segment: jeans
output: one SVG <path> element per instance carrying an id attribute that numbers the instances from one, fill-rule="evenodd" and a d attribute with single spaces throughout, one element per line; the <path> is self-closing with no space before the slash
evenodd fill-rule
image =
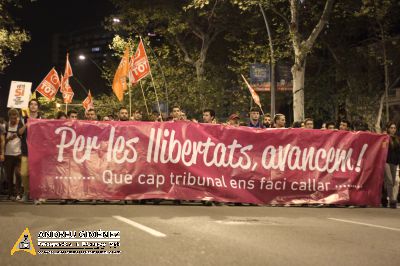
<path id="1" fill-rule="evenodd" d="M 385 171 L 384 180 L 386 189 L 390 202 L 397 202 L 397 197 L 399 189 L 399 178 L 397 174 L 397 165 L 390 164 L 386 163 L 385 166 Z"/>
<path id="2" fill-rule="evenodd" d="M 7 179 L 8 183 L 8 196 L 14 196 L 14 188 L 13 179 L 15 173 L 16 179 L 16 195 L 19 195 L 21 187 L 21 181 L 20 168 L 19 170 L 20 164 L 20 156 L 12 156 L 6 155 L 5 158 L 4 165 Z"/>

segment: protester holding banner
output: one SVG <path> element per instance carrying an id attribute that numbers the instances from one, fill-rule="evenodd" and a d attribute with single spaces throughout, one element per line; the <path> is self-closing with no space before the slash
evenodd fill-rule
<path id="1" fill-rule="evenodd" d="M 331 130 L 335 130 L 336 128 L 335 127 L 335 123 L 330 121 L 325 124 L 326 129 Z"/>
<path id="2" fill-rule="evenodd" d="M 133 112 L 133 114 L 131 118 L 132 121 L 142 121 L 143 117 L 142 112 L 140 109 L 134 109 Z"/>
<path id="3" fill-rule="evenodd" d="M 119 121 L 129 121 L 129 115 L 128 111 L 126 107 L 120 107 L 118 115 L 119 119 Z"/>
<path id="4" fill-rule="evenodd" d="M 345 119 L 341 119 L 339 125 L 339 130 L 350 131 L 351 129 L 351 125 L 350 121 L 349 121 Z"/>
<path id="5" fill-rule="evenodd" d="M 180 106 L 176 105 L 175 104 L 172 108 L 171 114 L 172 118 L 172 120 L 177 121 L 175 120 L 180 120 L 181 115 L 181 111 Z"/>
<path id="6" fill-rule="evenodd" d="M 7 180 L 8 182 L 8 199 L 14 199 L 16 196 L 16 200 L 20 200 L 21 181 L 21 177 L 19 169 L 20 165 L 21 147 L 21 140 L 18 136 L 17 131 L 18 131 L 19 113 L 17 109 L 12 108 L 8 111 L 8 115 L 9 121 L 6 127 L 5 152 L 5 162 L 4 162 Z M 14 181 L 13 183 L 14 173 L 16 178 L 15 187 L 15 195 L 14 192 Z"/>
<path id="7" fill-rule="evenodd" d="M 68 119 L 75 120 L 79 119 L 78 118 L 78 112 L 75 110 L 69 110 L 67 113 Z"/>
<path id="8" fill-rule="evenodd" d="M 389 198 L 389 206 L 392 208 L 397 208 L 397 199 L 399 187 L 399 179 L 396 173 L 397 172 L 397 168 L 400 162 L 400 142 L 398 136 L 396 135 L 397 129 L 395 122 L 389 122 L 386 127 L 386 131 L 390 138 L 388 154 L 385 166 L 385 175 L 384 181 L 388 198 Z M 387 207 L 387 201 L 386 204 Z"/>
<path id="9" fill-rule="evenodd" d="M 304 128 L 304 122 L 300 121 L 294 121 L 292 124 L 292 128 Z"/>
<path id="10" fill-rule="evenodd" d="M 274 118 L 274 127 L 277 128 L 285 128 L 286 119 L 285 121 L 285 115 L 281 114 L 276 114 Z"/>
<path id="11" fill-rule="evenodd" d="M 253 107 L 252 109 L 251 107 L 249 114 L 250 120 L 248 126 L 254 128 L 263 128 L 263 124 L 259 121 L 260 116 L 260 112 L 259 108 L 255 107 Z"/>
<path id="12" fill-rule="evenodd" d="M 203 112 L 203 123 L 212 123 L 212 122 L 215 118 L 216 114 L 214 110 L 210 109 L 204 109 Z"/>
<path id="13" fill-rule="evenodd" d="M 30 187 L 29 180 L 28 158 L 27 135 L 27 126 L 28 118 L 33 118 L 40 119 L 41 117 L 39 110 L 40 104 L 37 99 L 31 99 L 28 104 L 29 112 L 29 117 L 27 116 L 22 118 L 18 126 L 18 134 L 21 139 L 21 173 L 22 181 L 24 188 L 23 202 L 27 202 L 29 198 Z M 38 200 L 34 203 L 40 204 L 42 201 Z"/>
<path id="14" fill-rule="evenodd" d="M 94 121 L 98 120 L 96 113 L 97 112 L 93 109 L 89 109 L 86 113 L 86 119 L 89 120 Z"/>
<path id="15" fill-rule="evenodd" d="M 311 129 L 315 128 L 314 127 L 314 122 L 312 118 L 306 118 L 304 121 L 304 128 Z"/>
<path id="16" fill-rule="evenodd" d="M 263 124 L 264 128 L 270 128 L 272 123 L 271 122 L 271 115 L 268 113 L 267 113 L 263 115 Z"/>
<path id="17" fill-rule="evenodd" d="M 240 118 L 238 114 L 235 113 L 230 115 L 226 124 L 231 126 L 238 127 L 240 126 Z"/>
<path id="18" fill-rule="evenodd" d="M 57 112 L 56 117 L 56 119 L 67 119 L 67 115 L 62 111 L 58 111 L 60 112 Z"/>

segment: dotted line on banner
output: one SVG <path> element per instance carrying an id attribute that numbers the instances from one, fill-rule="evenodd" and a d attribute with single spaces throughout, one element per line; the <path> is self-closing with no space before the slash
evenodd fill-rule
<path id="1" fill-rule="evenodd" d="M 75 177 L 69 176 L 56 176 L 54 177 L 55 179 L 64 180 L 62 179 L 67 180 L 93 180 L 96 178 L 93 176 L 86 177 L 82 176 L 73 176 Z"/>
<path id="2" fill-rule="evenodd" d="M 358 189 L 362 188 L 362 186 L 354 185 L 336 185 L 336 187 L 335 185 L 336 189 L 345 188 L 354 188 Z"/>

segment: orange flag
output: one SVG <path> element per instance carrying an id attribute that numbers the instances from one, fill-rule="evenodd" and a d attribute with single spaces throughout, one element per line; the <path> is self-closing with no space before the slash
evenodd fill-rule
<path id="1" fill-rule="evenodd" d="M 88 111 L 90 109 L 94 108 L 93 100 L 89 89 L 88 95 L 82 103 L 83 106 L 86 111 Z"/>
<path id="2" fill-rule="evenodd" d="M 143 78 L 147 76 L 150 72 L 150 67 L 142 39 L 141 39 L 139 43 L 138 47 L 134 55 L 134 56 L 131 57 L 129 71 L 129 78 L 131 83 L 136 83 Z"/>
<path id="3" fill-rule="evenodd" d="M 250 85 L 243 75 L 241 75 L 249 90 L 255 103 L 261 108 L 259 109 L 262 109 L 259 96 L 258 95 L 255 91 Z"/>
<path id="4" fill-rule="evenodd" d="M 125 50 L 124 54 L 116 71 L 113 82 L 112 87 L 113 90 L 120 102 L 121 100 L 122 102 L 124 93 L 127 89 L 127 84 L 126 79 L 128 74 L 129 68 L 129 46 L 127 46 Z"/>
<path id="5" fill-rule="evenodd" d="M 49 100 L 55 99 L 54 98 L 57 93 L 58 89 L 60 86 L 60 81 L 58 75 L 58 74 L 54 68 L 53 67 L 49 73 L 48 73 L 44 79 L 39 85 L 36 90 Z"/>

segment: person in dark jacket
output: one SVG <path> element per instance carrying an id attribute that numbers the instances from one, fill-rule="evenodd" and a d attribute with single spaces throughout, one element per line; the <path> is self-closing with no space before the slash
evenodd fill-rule
<path id="1" fill-rule="evenodd" d="M 387 160 L 385 166 L 385 170 L 384 181 L 387 194 L 389 201 L 389 206 L 392 208 L 397 208 L 397 198 L 399 187 L 399 178 L 397 174 L 397 168 L 400 162 L 400 143 L 399 139 L 396 134 L 397 130 L 396 124 L 393 122 L 389 122 L 386 127 L 386 132 L 390 137 L 390 139 Z"/>

